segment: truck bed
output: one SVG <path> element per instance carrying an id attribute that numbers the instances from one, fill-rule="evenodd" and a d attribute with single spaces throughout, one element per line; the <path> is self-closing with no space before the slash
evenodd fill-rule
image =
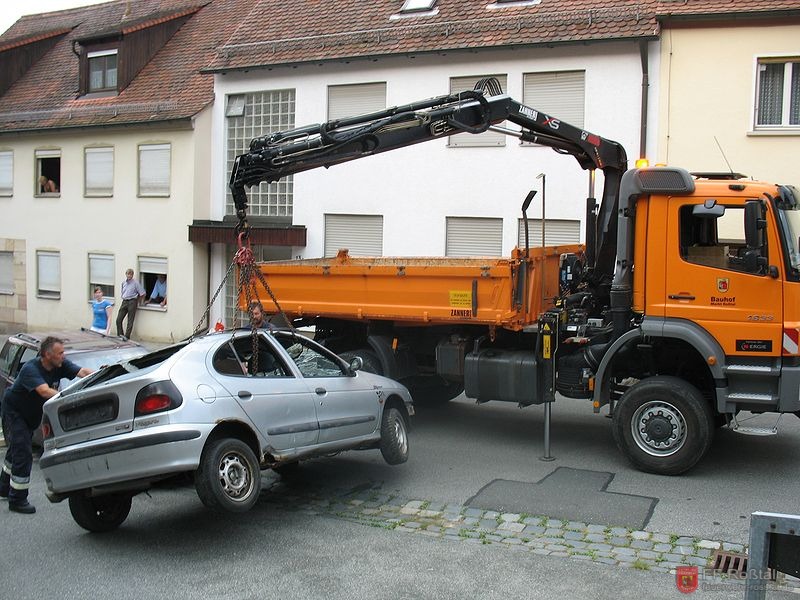
<path id="1" fill-rule="evenodd" d="M 454 323 L 466 323 L 490 325 L 517 330 L 536 320 L 540 312 L 552 304 L 552 300 L 558 293 L 558 276 L 559 256 L 566 252 L 581 253 L 581 245 L 531 248 L 528 259 L 516 248 L 510 258 L 484 257 L 453 258 L 441 257 L 350 257 L 346 250 L 331 258 L 263 262 L 258 265 L 283 310 L 292 318 L 320 316 L 353 320 L 395 320 L 420 325 Z M 267 312 L 278 311 L 260 283 L 257 292 Z M 514 299 L 514 289 L 523 270 L 528 274 L 517 304 Z M 541 277 L 544 272 L 544 290 Z"/>

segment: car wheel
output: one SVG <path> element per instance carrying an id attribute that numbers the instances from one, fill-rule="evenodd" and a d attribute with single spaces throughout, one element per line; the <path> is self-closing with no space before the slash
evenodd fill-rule
<path id="1" fill-rule="evenodd" d="M 244 512 L 250 509 L 256 502 L 260 493 L 261 481 L 259 464 L 252 449 L 242 441 L 234 438 L 222 438 L 210 442 L 203 451 L 195 479 L 195 487 L 200 499 L 206 507 L 217 511 Z"/>
<path id="2" fill-rule="evenodd" d="M 74 494 L 69 497 L 69 508 L 75 522 L 80 526 L 88 531 L 97 533 L 111 531 L 119 527 L 126 520 L 131 508 L 132 496 L 124 494 L 115 494 L 96 497 L 92 497 L 81 494 Z"/>
<path id="3" fill-rule="evenodd" d="M 614 411 L 612 430 L 618 447 L 635 466 L 642 471 L 665 475 L 677 475 L 690 469 L 706 454 L 712 442 L 714 425 L 711 407 L 696 387 L 676 377 L 659 376 L 645 379 L 631 387 L 621 398 Z"/>
<path id="4" fill-rule="evenodd" d="M 391 407 L 384 410 L 381 425 L 381 433 L 380 450 L 386 462 L 391 465 L 395 465 L 403 463 L 407 461 L 409 449 L 408 442 L 408 427 L 404 416 L 401 411 L 396 408 Z"/>
<path id="5" fill-rule="evenodd" d="M 380 375 L 384 375 L 382 366 L 377 354 L 371 350 L 365 349 L 361 349 L 359 350 L 343 352 L 338 355 L 348 363 L 356 356 L 358 356 L 362 358 L 363 363 L 362 370 L 366 372 Z"/>

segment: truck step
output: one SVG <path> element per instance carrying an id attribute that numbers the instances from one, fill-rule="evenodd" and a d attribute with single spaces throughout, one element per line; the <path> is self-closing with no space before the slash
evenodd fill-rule
<path id="1" fill-rule="evenodd" d="M 734 415 L 730 423 L 729 428 L 734 432 L 745 435 L 758 436 L 770 436 L 778 434 L 778 424 L 782 415 L 779 414 L 773 425 L 768 427 L 760 426 L 742 426 Z"/>
<path id="2" fill-rule="evenodd" d="M 769 394 L 739 393 L 730 393 L 726 396 L 728 400 L 738 403 L 742 403 L 746 402 L 751 403 L 766 404 L 777 405 L 779 398 L 776 396 Z"/>
<path id="3" fill-rule="evenodd" d="M 758 376 L 773 376 L 777 377 L 781 373 L 779 368 L 767 365 L 730 364 L 725 367 L 726 374 L 742 374 Z"/>

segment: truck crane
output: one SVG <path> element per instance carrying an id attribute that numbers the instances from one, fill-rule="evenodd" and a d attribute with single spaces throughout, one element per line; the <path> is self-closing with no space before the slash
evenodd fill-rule
<path id="1" fill-rule="evenodd" d="M 778 425 L 764 429 L 742 427 L 735 416 L 741 411 L 800 415 L 800 194 L 794 187 L 750 180 L 737 173 L 692 173 L 677 167 L 629 168 L 623 146 L 509 98 L 492 79 L 479 82 L 475 90 L 446 95 L 372 113 L 253 138 L 248 152 L 236 157 L 229 184 L 240 221 L 246 231 L 247 187 L 311 169 L 330 166 L 462 132 L 497 131 L 572 156 L 589 175 L 589 196 L 586 200 L 587 236 L 583 245 L 515 249 L 509 258 L 352 257 L 344 250 L 337 257 L 260 263 L 258 286 L 269 280 L 268 312 L 282 311 L 292 324 L 316 326 L 316 337 L 339 354 L 361 357 L 365 368 L 404 381 L 418 400 L 429 396 L 447 401 L 463 392 L 480 402 L 495 400 L 548 407 L 557 396 L 590 400 L 595 413 L 608 404 L 614 439 L 622 452 L 639 470 L 675 476 L 692 468 L 710 448 L 716 427 L 728 426 L 742 433 L 775 433 Z M 604 173 L 600 203 L 594 198 L 595 172 Z M 526 211 L 532 192 L 521 207 L 527 228 Z"/>

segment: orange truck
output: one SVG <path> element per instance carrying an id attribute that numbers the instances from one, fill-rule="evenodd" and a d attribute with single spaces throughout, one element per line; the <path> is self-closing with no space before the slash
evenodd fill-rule
<path id="1" fill-rule="evenodd" d="M 604 173 L 602 198 L 587 198 L 587 237 L 585 245 L 515 249 L 509 258 L 351 257 L 345 250 L 332 258 L 261 263 L 253 283 L 268 312 L 281 310 L 295 326 L 314 325 L 316 338 L 341 355 L 361 357 L 365 368 L 405 382 L 417 401 L 448 401 L 462 392 L 480 402 L 499 400 L 526 406 L 552 402 L 557 396 L 590 400 L 595 412 L 608 404 L 616 443 L 627 458 L 640 470 L 673 476 L 689 470 L 708 452 L 716 427 L 727 426 L 743 433 L 772 433 L 777 429 L 749 430 L 736 422 L 737 412 L 800 414 L 800 194 L 794 187 L 750 180 L 736 173 L 693 173 L 676 167 L 629 168 L 621 145 L 570 125 L 503 95 L 491 80 L 475 91 L 439 97 L 363 116 L 300 128 L 253 139 L 249 152 L 237 157 L 229 182 L 242 227 L 246 232 L 247 186 L 461 132 L 498 131 L 572 155 L 590 174 L 590 191 L 598 168 Z M 271 300 L 262 283 L 266 281 L 279 306 Z M 530 203 L 532 192 L 522 205 L 523 220 Z"/>

